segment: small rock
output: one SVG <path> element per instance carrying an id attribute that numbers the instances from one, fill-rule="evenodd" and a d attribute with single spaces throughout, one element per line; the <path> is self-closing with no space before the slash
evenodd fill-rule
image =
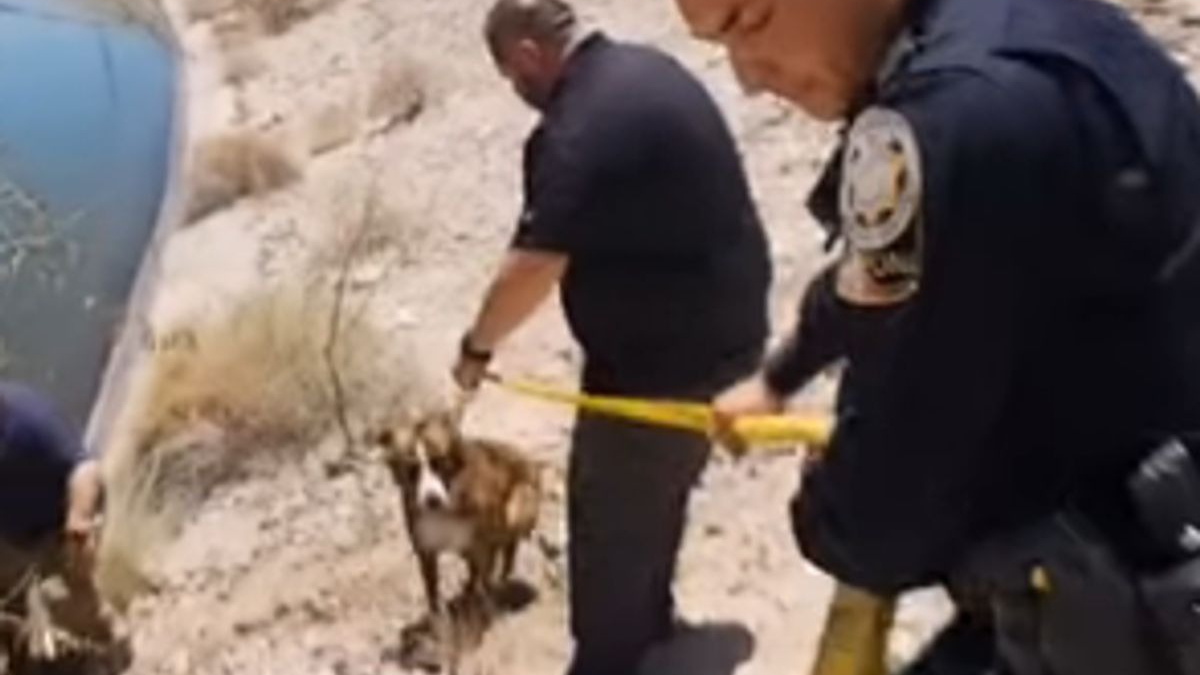
<path id="1" fill-rule="evenodd" d="M 300 608 L 305 614 L 310 619 L 317 622 L 327 622 L 333 619 L 333 614 L 323 600 L 310 598 L 305 600 L 301 603 Z"/>
<path id="2" fill-rule="evenodd" d="M 421 324 L 415 310 L 409 307 L 400 307 L 395 311 L 394 322 L 397 328 L 416 328 Z"/>
<path id="3" fill-rule="evenodd" d="M 702 531 L 703 531 L 704 536 L 711 538 L 719 537 L 724 534 L 724 530 L 719 524 L 705 524 Z"/>

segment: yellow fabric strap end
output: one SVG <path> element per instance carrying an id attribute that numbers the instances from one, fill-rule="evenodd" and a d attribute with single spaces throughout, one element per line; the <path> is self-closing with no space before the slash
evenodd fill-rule
<path id="1" fill-rule="evenodd" d="M 683 401 L 655 400 L 592 395 L 566 391 L 534 383 L 513 381 L 492 377 L 491 381 L 511 391 L 539 399 L 571 405 L 581 410 L 666 427 L 710 435 L 714 428 L 712 408 L 707 404 Z M 830 419 L 814 416 L 764 415 L 740 418 L 734 425 L 734 433 L 749 445 L 771 445 L 801 443 L 811 445 L 826 445 L 833 427 Z"/>
<path id="2" fill-rule="evenodd" d="M 814 446 L 824 446 L 828 444 L 832 431 L 832 421 L 827 418 L 815 416 L 780 415 L 745 416 L 734 423 L 734 434 L 752 445 L 782 445 L 798 443 Z"/>
<path id="3" fill-rule="evenodd" d="M 894 620 L 895 608 L 894 600 L 873 595 L 843 584 L 837 584 L 810 675 L 883 675 L 887 672 L 886 663 L 888 636 Z"/>

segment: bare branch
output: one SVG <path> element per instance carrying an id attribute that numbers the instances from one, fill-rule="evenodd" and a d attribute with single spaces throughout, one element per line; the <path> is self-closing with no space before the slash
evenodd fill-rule
<path id="1" fill-rule="evenodd" d="M 340 262 L 334 285 L 330 319 L 323 351 L 332 391 L 335 419 L 342 434 L 347 455 L 353 455 L 356 446 L 353 433 L 350 427 L 348 416 L 348 407 L 345 389 L 337 359 L 337 349 L 342 328 L 342 317 L 345 305 L 349 277 L 362 242 L 367 235 L 374 220 L 378 206 L 377 191 L 373 182 L 364 200 L 363 213 L 356 224 L 356 228 Z"/>

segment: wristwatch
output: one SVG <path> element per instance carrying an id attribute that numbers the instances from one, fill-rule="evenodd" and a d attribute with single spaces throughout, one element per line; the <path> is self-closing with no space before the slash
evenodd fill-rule
<path id="1" fill-rule="evenodd" d="M 472 342 L 471 332 L 469 331 L 463 335 L 460 341 L 460 355 L 462 359 L 485 363 L 489 362 L 493 357 L 493 351 L 489 350 L 476 348 Z"/>

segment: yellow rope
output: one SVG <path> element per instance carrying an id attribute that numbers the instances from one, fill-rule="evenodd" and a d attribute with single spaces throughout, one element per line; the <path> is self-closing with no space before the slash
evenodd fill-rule
<path id="1" fill-rule="evenodd" d="M 586 411 L 654 425 L 711 435 L 715 429 L 713 409 L 707 404 L 694 402 L 593 395 L 564 390 L 527 381 L 512 381 L 489 374 L 488 380 L 510 391 L 537 399 L 569 405 Z M 738 439 L 751 446 L 764 446 L 802 443 L 808 445 L 822 446 L 827 444 L 833 423 L 828 418 L 817 416 L 779 415 L 757 415 L 740 418 L 734 424 L 733 433 Z"/>
<path id="2" fill-rule="evenodd" d="M 879 597 L 838 584 L 810 675 L 883 675 L 887 640 L 896 607 L 892 599 Z M 714 427 L 712 407 L 703 403 L 590 395 L 561 389 L 526 381 L 509 381 L 494 375 L 487 375 L 489 381 L 509 391 L 537 399 L 569 405 L 582 410 L 650 424 L 711 435 Z M 734 435 L 748 446 L 790 445 L 800 443 L 823 449 L 828 442 L 832 426 L 831 420 L 822 416 L 763 415 L 740 418 L 734 425 Z"/>

